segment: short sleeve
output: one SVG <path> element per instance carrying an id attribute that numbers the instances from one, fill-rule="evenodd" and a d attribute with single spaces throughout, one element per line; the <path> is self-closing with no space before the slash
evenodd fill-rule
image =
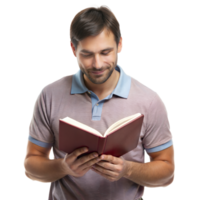
<path id="1" fill-rule="evenodd" d="M 54 135 L 50 125 L 50 121 L 47 110 L 47 102 L 45 101 L 47 97 L 46 96 L 44 90 L 42 90 L 37 99 L 34 108 L 34 110 L 31 122 L 29 128 L 29 139 L 31 142 L 43 147 L 50 147 L 53 145 L 54 141 Z"/>
<path id="2" fill-rule="evenodd" d="M 155 92 L 155 96 L 153 98 L 152 102 L 151 102 L 147 111 L 146 118 L 147 116 L 145 127 L 145 133 L 143 139 L 143 145 L 146 150 L 163 145 L 164 144 L 168 143 L 168 145 L 172 143 L 172 137 L 169 124 L 167 112 L 164 104 L 158 95 Z"/>

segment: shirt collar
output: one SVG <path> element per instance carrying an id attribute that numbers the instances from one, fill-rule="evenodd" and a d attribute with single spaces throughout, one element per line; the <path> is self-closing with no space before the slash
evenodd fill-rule
<path id="1" fill-rule="evenodd" d="M 131 77 L 125 74 L 121 67 L 118 64 L 114 69 L 120 72 L 120 76 L 117 85 L 113 91 L 112 94 L 119 96 L 123 98 L 128 98 L 129 93 L 131 85 Z M 71 94 L 77 94 L 84 93 L 90 90 L 85 86 L 83 78 L 82 72 L 79 68 L 79 71 L 75 74 L 74 74 L 72 79 Z"/>

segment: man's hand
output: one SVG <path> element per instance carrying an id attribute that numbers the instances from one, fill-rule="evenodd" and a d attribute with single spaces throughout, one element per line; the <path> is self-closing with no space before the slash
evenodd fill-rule
<path id="1" fill-rule="evenodd" d="M 119 180 L 120 178 L 124 176 L 128 169 L 128 164 L 126 160 L 124 160 L 121 156 L 120 158 L 112 156 L 113 155 L 101 155 L 101 157 L 100 157 L 102 161 L 99 162 L 94 165 L 91 169 L 93 170 L 104 177 L 108 180 L 112 182 L 115 181 Z"/>
<path id="2" fill-rule="evenodd" d="M 79 158 L 78 157 L 82 154 L 87 152 L 88 151 L 87 148 L 79 148 L 81 149 L 77 149 L 70 154 L 68 156 L 67 153 L 64 159 L 63 158 L 62 167 L 65 173 L 68 175 L 70 175 L 76 177 L 80 177 L 84 175 L 94 164 L 99 162 L 101 160 L 98 156 L 98 154 L 94 152 L 88 155 L 85 155 Z"/>

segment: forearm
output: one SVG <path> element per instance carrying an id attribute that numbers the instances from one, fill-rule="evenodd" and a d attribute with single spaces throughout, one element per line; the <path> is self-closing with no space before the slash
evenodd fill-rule
<path id="1" fill-rule="evenodd" d="M 51 160 L 47 158 L 39 156 L 29 156 L 25 161 L 24 165 L 26 170 L 26 174 L 30 179 L 39 181 L 44 182 L 52 182 L 57 181 L 57 180 L 62 178 L 67 175 L 62 168 L 62 159 L 59 159 Z"/>
<path id="2" fill-rule="evenodd" d="M 154 161 L 147 163 L 140 163 L 129 161 L 127 161 L 127 170 L 125 175 L 123 176 L 126 178 L 140 185 L 150 187 L 154 187 L 165 186 L 169 184 L 173 181 L 173 175 L 174 169 L 173 171 L 173 166 L 168 163 L 169 162 L 161 161 Z"/>

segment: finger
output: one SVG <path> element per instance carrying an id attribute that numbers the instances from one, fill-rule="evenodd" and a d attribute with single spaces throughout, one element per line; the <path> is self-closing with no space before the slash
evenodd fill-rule
<path id="1" fill-rule="evenodd" d="M 70 154 L 69 154 L 67 158 L 71 161 L 69 162 L 74 162 L 77 158 L 79 156 L 82 154 L 87 152 L 89 150 L 85 147 L 83 147 L 75 150 Z"/>
<path id="2" fill-rule="evenodd" d="M 85 158 L 80 158 L 83 160 L 78 162 L 77 160 L 77 164 L 80 170 L 84 170 L 88 168 L 90 168 L 95 164 L 99 162 L 101 160 L 99 156 L 98 158 L 98 154 L 97 156 L 94 156 L 94 154 L 91 154 L 86 157 L 88 158 L 83 159 Z"/>
<path id="3" fill-rule="evenodd" d="M 103 154 L 102 156 L 101 154 L 101 159 L 109 162 L 115 164 L 122 164 L 123 162 L 121 158 L 115 157 L 111 155 L 107 155 Z"/>
<path id="4" fill-rule="evenodd" d="M 101 161 L 95 164 L 97 165 L 94 166 L 99 166 L 104 168 L 107 169 L 112 170 L 110 171 L 115 171 L 115 166 L 116 168 L 115 164 L 110 163 L 110 162 L 105 161 Z"/>
<path id="5" fill-rule="evenodd" d="M 96 169 L 92 167 L 91 169 L 97 173 L 98 174 L 102 176 L 108 180 L 112 182 L 117 180 L 115 177 L 105 174 L 102 173 Z"/>
<path id="6" fill-rule="evenodd" d="M 116 177 L 119 175 L 118 172 L 107 169 L 104 168 L 100 166 L 95 165 L 91 167 L 94 169 L 95 169 L 101 173 L 109 176 Z"/>

